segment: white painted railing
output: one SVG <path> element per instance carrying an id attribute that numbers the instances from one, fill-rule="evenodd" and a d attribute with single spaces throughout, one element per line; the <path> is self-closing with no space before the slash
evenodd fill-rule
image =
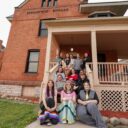
<path id="1" fill-rule="evenodd" d="M 48 74 L 49 72 L 49 79 L 53 80 L 54 73 L 57 71 L 58 67 L 58 63 L 56 62 L 50 62 L 49 69 Z M 43 80 L 45 81 L 42 81 L 41 85 L 41 89 L 40 98 L 39 102 L 42 101 L 42 95 L 43 91 L 42 91 L 47 82 L 48 81 Z"/>
<path id="2" fill-rule="evenodd" d="M 113 84 L 123 84 L 128 83 L 128 65 L 127 63 L 123 63 L 109 62 L 99 62 L 98 65 L 98 73 L 99 83 L 105 83 L 110 84 L 108 83 Z M 91 70 L 93 71 L 93 67 L 92 63 L 88 63 L 88 66 L 89 64 Z"/>
<path id="3" fill-rule="evenodd" d="M 55 61 L 51 62 L 50 61 L 49 69 L 51 70 L 54 66 L 58 65 L 57 62 L 53 62 Z"/>
<path id="4" fill-rule="evenodd" d="M 49 72 L 49 79 L 53 79 L 52 80 L 54 79 L 54 75 L 58 68 L 58 63 L 54 62 L 49 63 L 52 65 L 50 66 L 51 68 Z"/>
<path id="5" fill-rule="evenodd" d="M 121 84 L 125 83 L 128 83 L 128 64 L 118 63 L 98 63 L 98 73 L 99 81 L 102 82 L 117 83 L 123 83 Z"/>

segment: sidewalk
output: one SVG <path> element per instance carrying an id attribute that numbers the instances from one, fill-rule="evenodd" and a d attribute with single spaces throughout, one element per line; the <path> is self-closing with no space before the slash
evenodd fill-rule
<path id="1" fill-rule="evenodd" d="M 42 125 L 42 127 L 39 123 L 39 121 L 36 121 L 32 123 L 25 128 L 96 128 L 94 127 L 88 126 L 79 122 L 76 122 L 76 123 L 72 125 L 64 124 L 59 124 L 50 126 Z"/>

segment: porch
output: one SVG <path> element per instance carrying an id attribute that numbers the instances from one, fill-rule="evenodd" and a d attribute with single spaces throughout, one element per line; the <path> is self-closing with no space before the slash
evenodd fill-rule
<path id="1" fill-rule="evenodd" d="M 87 71 L 89 75 L 90 79 L 92 79 L 92 88 L 94 88 L 97 92 L 101 101 L 99 106 L 101 110 L 119 111 L 128 112 L 128 63 L 120 63 L 119 64 L 118 59 L 126 59 L 128 58 L 128 54 L 127 50 L 128 46 L 127 42 L 128 28 L 127 24 L 128 22 L 128 17 L 123 18 L 122 17 L 118 17 L 113 18 L 109 18 L 87 19 L 81 19 L 69 20 L 45 21 L 48 26 L 48 34 L 47 51 L 46 56 L 45 69 L 43 81 L 46 82 L 48 79 L 53 77 L 53 73 L 55 72 L 57 68 L 57 64 L 51 61 L 55 58 L 56 54 L 63 51 L 64 53 L 67 52 L 64 48 L 65 46 L 69 50 L 72 48 L 76 49 L 77 48 L 79 49 L 76 53 L 80 52 L 82 56 L 84 51 L 80 50 L 84 47 L 85 47 L 85 51 L 91 51 L 92 63 L 88 63 L 89 70 Z M 99 56 L 98 58 L 98 54 L 104 54 L 106 57 L 102 59 L 101 60 Z M 122 44 L 124 45 L 119 45 Z"/>

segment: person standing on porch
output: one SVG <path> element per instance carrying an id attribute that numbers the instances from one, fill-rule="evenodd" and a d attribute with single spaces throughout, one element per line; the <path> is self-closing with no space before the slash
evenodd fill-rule
<path id="1" fill-rule="evenodd" d="M 74 65 L 74 60 L 76 59 L 74 59 L 72 54 L 70 54 L 70 68 L 72 69 Z"/>
<path id="2" fill-rule="evenodd" d="M 79 75 L 79 73 L 81 69 L 81 65 L 83 64 L 81 58 L 80 60 L 80 56 L 81 55 L 77 54 L 77 57 L 74 61 L 74 66 L 73 67 L 76 73 Z"/>
<path id="3" fill-rule="evenodd" d="M 91 59 L 88 52 L 85 52 L 84 54 L 83 63 L 81 68 L 84 69 L 86 69 L 86 64 L 87 62 L 91 62 Z"/>
<path id="4" fill-rule="evenodd" d="M 67 53 L 64 60 L 65 61 L 66 67 L 68 67 L 69 69 L 70 61 L 70 55 Z"/>
<path id="5" fill-rule="evenodd" d="M 61 53 L 57 55 L 56 57 L 56 61 L 60 67 L 61 66 L 62 66 L 63 54 Z"/>
<path id="6" fill-rule="evenodd" d="M 104 121 L 103 120 L 97 105 L 99 102 L 98 96 L 97 96 L 96 92 L 90 89 L 90 85 L 89 82 L 85 82 L 84 85 L 83 83 L 84 89 L 79 92 L 81 93 L 79 93 L 77 102 L 78 102 L 77 108 L 76 112 L 77 110 L 77 115 L 80 121 L 88 125 L 96 126 L 98 128 L 107 128 L 107 127 Z"/>

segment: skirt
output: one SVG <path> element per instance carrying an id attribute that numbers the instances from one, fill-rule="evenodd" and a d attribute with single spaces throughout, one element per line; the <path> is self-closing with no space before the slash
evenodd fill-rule
<path id="1" fill-rule="evenodd" d="M 67 121 L 69 125 L 70 124 L 76 123 L 75 122 L 76 114 L 75 105 L 72 101 L 66 101 L 62 102 L 58 107 L 58 111 L 59 115 L 61 121 Z"/>

